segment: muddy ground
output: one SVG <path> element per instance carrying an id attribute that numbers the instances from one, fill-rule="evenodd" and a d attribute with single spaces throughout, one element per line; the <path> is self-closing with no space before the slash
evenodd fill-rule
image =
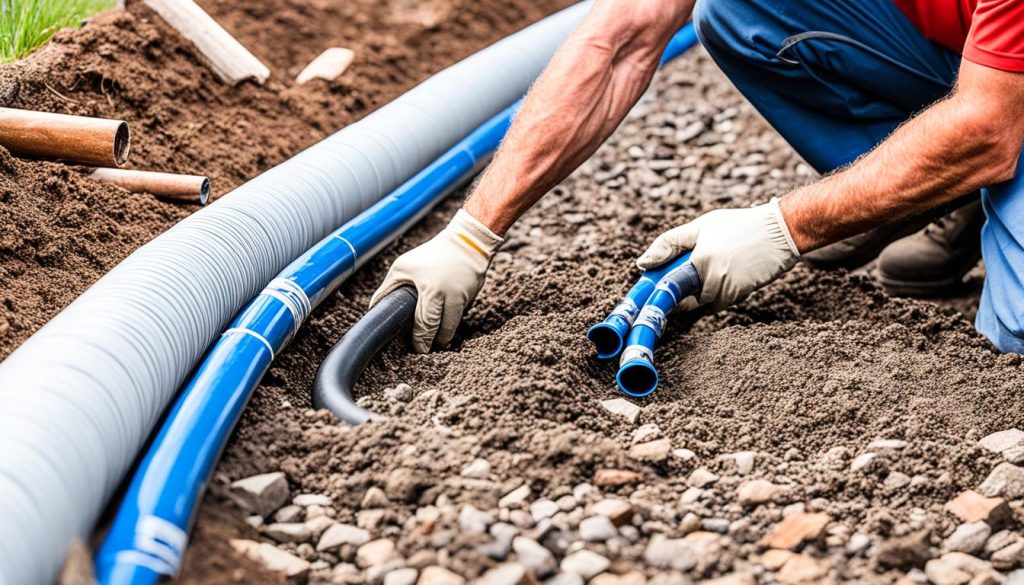
<path id="1" fill-rule="evenodd" d="M 716 207 L 754 204 L 813 179 L 811 171 L 755 114 L 699 49 L 669 67 L 612 140 L 514 227 L 451 350 L 412 356 L 396 345 L 363 375 L 360 401 L 391 418 L 351 429 L 310 408 L 309 389 L 317 365 L 334 342 L 358 319 L 392 259 L 440 229 L 459 202 L 446 203 L 331 296 L 272 368 L 239 425 L 201 510 L 181 581 L 192 583 L 277 582 L 285 579 L 235 555 L 228 539 L 272 539 L 242 521 L 246 515 L 227 495 L 229 482 L 258 473 L 284 471 L 294 493 L 323 493 L 333 500 L 321 513 L 397 545 L 387 568 L 441 566 L 472 579 L 505 560 L 526 562 L 519 548 L 502 556 L 478 547 L 496 540 L 460 521 L 469 504 L 543 545 L 558 562 L 584 547 L 612 561 L 604 579 L 677 583 L 730 574 L 763 582 L 892 582 L 942 553 L 959 520 L 942 507 L 961 492 L 978 486 L 1002 458 L 976 445 L 987 433 L 1024 425 L 1021 358 L 995 354 L 960 311 L 885 295 L 865 274 L 819 273 L 802 266 L 739 306 L 715 315 L 675 317 L 657 355 L 663 383 L 633 423 L 604 409 L 600 401 L 617 398 L 613 365 L 596 361 L 582 333 L 609 310 L 637 276 L 631 262 L 658 232 Z M 279 2 L 202 3 L 272 68 L 276 82 L 230 90 L 219 85 L 172 34 L 138 5 L 66 35 L 27 62 L 0 68 L 2 105 L 124 117 L 134 124 L 136 167 L 211 174 L 220 193 L 390 99 L 424 75 L 546 13 L 562 2 Z M 72 168 L 4 158 L 0 159 L 0 226 L 0 260 L 0 357 L 4 356 L 126 254 L 191 211 L 86 182 Z M 315 551 L 316 540 L 279 546 L 313 563 L 304 578 L 316 582 L 363 582 L 384 577 L 384 568 L 359 566 L 355 547 Z M 793 559 L 767 559 L 759 540 L 784 518 L 801 512 L 827 514 L 828 526 Z M 286 81 L 327 43 L 351 46 L 367 59 L 334 83 L 295 88 Z M 629 501 L 633 514 L 613 537 L 581 544 L 580 523 L 603 498 Z M 689 533 L 672 558 L 695 553 L 700 560 L 674 571 L 649 553 L 652 547 Z M 771 481 L 771 498 L 760 505 L 738 504 L 738 487 L 754 478 Z M 537 521 L 517 513 L 539 500 L 563 500 L 575 493 L 560 516 Z M 584 494 L 599 470 L 635 471 L 636 480 Z M 889 557 L 915 534 L 926 551 L 904 564 Z M 639 442 L 664 437 L 671 452 L 651 458 L 630 448 Z M 1008 495 L 1015 516 L 1003 538 L 1017 543 L 1022 494 Z M 499 504 L 499 499 L 524 484 L 531 490 L 525 502 Z M 413 388 L 409 402 L 392 397 L 399 383 Z M 736 453 L 754 453 L 752 470 L 737 465 Z M 866 451 L 877 455 L 863 465 L 853 463 Z M 869 446 L 877 438 L 907 442 Z"/>

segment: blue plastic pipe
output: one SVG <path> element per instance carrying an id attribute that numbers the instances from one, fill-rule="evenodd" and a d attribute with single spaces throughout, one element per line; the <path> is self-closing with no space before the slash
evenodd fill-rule
<path id="1" fill-rule="evenodd" d="M 111 527 L 95 558 L 100 584 L 155 584 L 162 576 L 175 574 L 180 566 L 193 514 L 215 465 L 247 401 L 276 356 L 286 346 L 313 309 L 360 266 L 420 219 L 431 207 L 474 176 L 493 155 L 523 100 L 519 100 L 487 122 L 402 186 L 327 237 L 289 265 L 238 315 L 205 359 L 172 408 L 133 477 Z M 689 24 L 669 43 L 663 63 L 694 44 L 695 34 Z"/>
<path id="2" fill-rule="evenodd" d="M 669 264 L 668 269 L 659 280 L 638 315 L 628 334 L 626 347 L 622 352 L 619 371 L 616 376 L 616 381 L 621 391 L 632 397 L 643 397 L 652 393 L 658 386 L 658 375 L 653 363 L 653 351 L 656 343 L 662 335 L 667 321 L 667 316 L 678 303 L 685 298 L 699 293 L 701 286 L 700 278 L 690 259 L 688 251 Z"/>

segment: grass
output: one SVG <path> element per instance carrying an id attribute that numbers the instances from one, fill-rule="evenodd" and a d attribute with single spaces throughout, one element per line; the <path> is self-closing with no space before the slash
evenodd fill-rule
<path id="1" fill-rule="evenodd" d="M 66 27 L 78 27 L 83 19 L 114 6 L 117 0 L 0 0 L 0 63 L 4 63 L 24 57 L 47 42 L 59 29 Z"/>

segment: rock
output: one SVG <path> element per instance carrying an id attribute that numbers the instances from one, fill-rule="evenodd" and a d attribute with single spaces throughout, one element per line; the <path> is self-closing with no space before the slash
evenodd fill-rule
<path id="1" fill-rule="evenodd" d="M 736 464 L 738 475 L 748 475 L 753 469 L 756 457 L 756 453 L 752 451 L 743 451 L 732 454 L 732 456 Z"/>
<path id="2" fill-rule="evenodd" d="M 370 538 L 369 532 L 358 527 L 347 524 L 333 524 L 324 531 L 317 544 L 316 551 L 331 551 L 343 545 L 350 545 L 356 547 L 361 546 L 369 542 Z"/>
<path id="3" fill-rule="evenodd" d="M 474 585 L 531 585 L 536 582 L 525 566 L 519 563 L 505 563 L 488 571 L 477 580 L 474 581 Z"/>
<path id="4" fill-rule="evenodd" d="M 462 469 L 460 475 L 467 478 L 486 479 L 490 474 L 492 468 L 490 462 L 486 459 L 479 458 L 475 459 L 468 465 Z"/>
<path id="5" fill-rule="evenodd" d="M 599 469 L 595 472 L 594 479 L 594 484 L 598 486 L 616 486 L 625 485 L 638 482 L 640 479 L 640 474 L 632 471 L 613 469 Z"/>
<path id="6" fill-rule="evenodd" d="M 759 543 L 762 547 L 794 550 L 804 542 L 814 542 L 821 538 L 830 520 L 829 515 L 822 513 L 802 513 L 786 517 L 771 530 Z"/>
<path id="7" fill-rule="evenodd" d="M 1001 454 L 1009 449 L 1017 447 L 1024 444 L 1024 431 L 1013 428 L 989 434 L 978 441 L 978 445 L 987 450 L 992 452 Z"/>
<path id="8" fill-rule="evenodd" d="M 531 490 L 528 484 L 523 484 L 505 495 L 499 500 L 498 505 L 501 508 L 512 508 L 522 506 L 531 495 Z"/>
<path id="9" fill-rule="evenodd" d="M 305 511 L 302 507 L 292 504 L 283 507 L 274 513 L 274 520 L 278 523 L 287 523 L 302 522 L 305 512 Z"/>
<path id="10" fill-rule="evenodd" d="M 418 570 L 414 568 L 400 568 L 384 574 L 383 585 L 415 585 L 419 574 Z"/>
<path id="11" fill-rule="evenodd" d="M 907 486 L 912 482 L 910 476 L 898 471 L 893 471 L 886 477 L 883 483 L 884 488 L 888 491 L 895 491 Z"/>
<path id="12" fill-rule="evenodd" d="M 595 488 L 591 484 L 583 482 L 574 486 L 572 494 L 578 503 L 583 503 L 589 496 L 595 492 Z"/>
<path id="13" fill-rule="evenodd" d="M 516 537 L 513 541 L 513 549 L 520 563 L 524 566 L 538 578 L 542 578 L 554 573 L 557 567 L 555 559 L 551 552 L 546 548 L 534 540 L 526 537 Z"/>
<path id="14" fill-rule="evenodd" d="M 693 459 L 696 455 L 692 450 L 684 448 L 680 448 L 672 450 L 672 456 L 684 461 L 688 461 Z"/>
<path id="15" fill-rule="evenodd" d="M 802 554 L 795 554 L 785 562 L 777 574 L 777 582 L 783 585 L 794 585 L 806 583 L 818 583 L 827 575 L 829 568 L 827 563 Z"/>
<path id="16" fill-rule="evenodd" d="M 413 389 L 408 384 L 400 383 L 393 388 L 385 388 L 385 394 L 389 399 L 400 402 L 409 402 L 413 399 L 414 395 Z"/>
<path id="17" fill-rule="evenodd" d="M 991 533 L 991 527 L 983 521 L 977 521 L 972 523 L 965 523 L 960 525 L 945 539 L 943 547 L 945 551 L 962 552 L 970 554 L 981 550 Z"/>
<path id="18" fill-rule="evenodd" d="M 846 552 L 848 555 L 855 556 L 863 552 L 871 545 L 871 538 L 866 534 L 857 532 L 851 535 L 846 545 Z"/>
<path id="19" fill-rule="evenodd" d="M 604 409 L 613 414 L 624 417 L 631 424 L 635 423 L 640 414 L 642 409 L 638 406 L 624 399 L 618 398 L 616 399 L 604 400 L 599 403 Z"/>
<path id="20" fill-rule="evenodd" d="M 533 502 L 530 506 L 530 513 L 535 523 L 537 523 L 544 519 L 550 518 L 560 511 L 558 505 L 553 501 L 549 499 L 540 499 Z"/>
<path id="21" fill-rule="evenodd" d="M 640 426 L 632 433 L 631 443 L 634 445 L 644 443 L 662 438 L 662 432 L 659 426 L 652 423 L 648 423 Z"/>
<path id="22" fill-rule="evenodd" d="M 391 503 L 386 494 L 383 490 L 375 486 L 371 486 L 365 493 L 360 506 L 364 509 L 375 509 L 388 507 Z"/>
<path id="23" fill-rule="evenodd" d="M 303 523 L 274 523 L 264 527 L 264 533 L 271 538 L 279 542 L 284 543 L 290 542 L 297 543 L 306 542 L 312 539 L 312 530 Z"/>
<path id="24" fill-rule="evenodd" d="M 1012 569 L 1024 563 L 1024 541 L 1018 541 L 992 553 L 989 558 L 995 568 L 1002 570 Z"/>
<path id="25" fill-rule="evenodd" d="M 638 571 L 633 571 L 620 575 L 604 572 L 594 577 L 589 583 L 589 585 L 647 585 L 647 578 L 643 573 Z"/>
<path id="26" fill-rule="evenodd" d="M 748 506 L 758 505 L 772 501 L 779 489 L 774 484 L 767 480 L 761 479 L 756 479 L 745 482 L 738 487 L 737 492 L 737 500 L 741 505 Z"/>
<path id="27" fill-rule="evenodd" d="M 585 519 L 580 522 L 579 527 L 580 537 L 587 542 L 603 542 L 616 536 L 618 531 L 615 525 L 607 516 L 597 515 Z"/>
<path id="28" fill-rule="evenodd" d="M 332 500 L 327 496 L 319 494 L 298 494 L 293 500 L 293 504 L 303 507 L 308 507 L 314 505 L 328 507 L 332 504 Z"/>
<path id="29" fill-rule="evenodd" d="M 250 526 L 255 529 L 259 529 L 264 523 L 264 518 L 258 514 L 254 514 L 246 517 L 245 522 Z"/>
<path id="30" fill-rule="evenodd" d="M 643 461 L 656 462 L 660 462 L 667 459 L 671 450 L 671 444 L 669 439 L 659 439 L 634 445 L 630 449 L 628 453 L 631 458 Z"/>
<path id="31" fill-rule="evenodd" d="M 420 574 L 417 585 L 464 585 L 465 579 L 457 574 L 445 568 L 438 566 L 428 566 L 423 569 Z"/>
<path id="32" fill-rule="evenodd" d="M 458 522 L 462 531 L 472 533 L 486 533 L 489 526 L 495 522 L 495 518 L 492 513 L 480 510 L 471 504 L 467 504 L 462 507 L 458 517 Z"/>
<path id="33" fill-rule="evenodd" d="M 752 573 L 746 572 L 736 572 L 713 579 L 701 581 L 701 585 L 757 585 L 756 579 Z"/>
<path id="34" fill-rule="evenodd" d="M 556 575 L 544 581 L 544 585 L 584 585 L 583 579 L 578 575 L 574 573 L 569 573 L 561 572 Z"/>
<path id="35" fill-rule="evenodd" d="M 506 559 L 512 547 L 512 543 L 518 532 L 517 528 L 507 523 L 499 522 L 492 525 L 489 530 L 490 535 L 494 540 L 477 548 L 478 552 L 495 560 L 502 561 Z"/>
<path id="36" fill-rule="evenodd" d="M 528 512 L 524 510 L 511 510 L 509 513 L 509 519 L 512 524 L 520 528 L 525 529 L 533 527 L 534 523 L 532 519 L 532 515 Z"/>
<path id="37" fill-rule="evenodd" d="M 622 526 L 629 523 L 632 519 L 633 515 L 633 507 L 628 501 L 612 498 L 608 498 L 595 503 L 591 508 L 591 512 L 595 514 L 607 517 L 611 522 L 617 526 Z"/>
<path id="38" fill-rule="evenodd" d="M 880 544 L 877 556 L 877 562 L 884 567 L 904 570 L 923 567 L 927 561 L 931 558 L 929 538 L 930 532 L 926 529 L 904 536 L 890 539 Z"/>
<path id="39" fill-rule="evenodd" d="M 384 538 L 371 541 L 359 547 L 356 552 L 356 564 L 361 568 L 366 568 L 381 565 L 392 559 L 395 553 L 395 543 L 389 539 Z M 420 580 L 422 583 L 422 574 Z"/>
<path id="40" fill-rule="evenodd" d="M 876 439 L 870 443 L 867 448 L 870 451 L 891 451 L 902 450 L 908 446 L 908 442 L 903 440 L 895 439 Z"/>
<path id="41" fill-rule="evenodd" d="M 1024 495 L 1024 469 L 1008 462 L 1004 462 L 997 465 L 977 490 L 980 494 L 990 497 L 1003 497 L 1007 499 L 1017 499 Z"/>
<path id="42" fill-rule="evenodd" d="M 385 482 L 384 491 L 389 500 L 400 503 L 414 503 L 422 489 L 430 485 L 429 479 L 417 470 L 406 467 L 400 467 L 392 471 Z"/>
<path id="43" fill-rule="evenodd" d="M 240 540 L 234 539 L 229 542 L 235 550 L 261 564 L 269 570 L 284 573 L 288 578 L 301 579 L 306 575 L 311 567 L 309 562 L 267 543 L 261 543 L 249 540 Z"/>
<path id="44" fill-rule="evenodd" d="M 701 521 L 700 517 L 690 511 L 689 513 L 685 514 L 680 522 L 679 529 L 684 534 L 688 534 L 697 530 L 701 527 Z"/>
<path id="45" fill-rule="evenodd" d="M 1014 531 L 1006 530 L 1002 530 L 992 535 L 985 544 L 984 550 L 988 553 L 993 553 L 999 550 L 1022 540 L 1021 536 Z"/>
<path id="46" fill-rule="evenodd" d="M 1008 448 L 1001 453 L 1008 462 L 1019 465 L 1019 464 L 1024 463 L 1024 443 L 1016 446 Z"/>
<path id="47" fill-rule="evenodd" d="M 719 476 L 711 472 L 706 467 L 701 467 L 694 470 L 689 476 L 688 483 L 691 486 L 699 488 L 703 488 L 716 482 L 719 480 Z"/>
<path id="48" fill-rule="evenodd" d="M 687 505 L 695 503 L 703 496 L 704 492 L 701 488 L 693 487 L 688 487 L 683 493 L 680 498 L 680 502 L 684 505 Z"/>
<path id="49" fill-rule="evenodd" d="M 556 502 L 560 511 L 566 512 L 570 512 L 575 509 L 579 505 L 575 497 L 571 495 L 566 495 L 557 499 Z"/>
<path id="50" fill-rule="evenodd" d="M 966 554 L 957 552 L 943 554 L 941 558 L 929 560 L 925 566 L 925 574 L 930 582 L 934 585 L 963 585 L 968 583 L 973 576 L 987 572 L 991 569 L 991 564 Z"/>
<path id="51" fill-rule="evenodd" d="M 306 526 L 310 528 L 312 534 L 312 538 L 315 540 L 319 539 L 325 531 L 336 523 L 333 519 L 325 516 L 317 516 L 305 522 Z"/>
<path id="52" fill-rule="evenodd" d="M 281 472 L 275 472 L 250 477 L 233 482 L 230 487 L 230 495 L 239 505 L 248 511 L 264 517 L 268 517 L 288 501 L 290 492 L 285 474 Z"/>
<path id="53" fill-rule="evenodd" d="M 969 583 L 969 585 L 1000 585 L 1004 583 L 1005 579 L 1002 575 L 991 571 L 983 573 L 974 576 Z"/>
<path id="54" fill-rule="evenodd" d="M 730 521 L 725 518 L 708 518 L 701 521 L 701 526 L 703 530 L 716 533 L 723 534 L 729 533 Z"/>
<path id="55" fill-rule="evenodd" d="M 791 558 L 798 554 L 787 550 L 771 549 L 764 552 L 760 557 L 760 564 L 770 571 L 777 571 Z"/>
<path id="56" fill-rule="evenodd" d="M 611 564 L 609 560 L 603 556 L 590 550 L 582 549 L 564 558 L 560 565 L 562 571 L 579 575 L 584 581 L 588 581 L 597 575 L 607 570 Z"/>
<path id="57" fill-rule="evenodd" d="M 658 533 L 650 539 L 643 555 L 644 561 L 649 565 L 664 569 L 673 569 L 683 571 L 688 571 L 694 568 L 707 551 L 709 539 L 703 536 L 693 539 L 686 538 L 670 539 Z M 708 533 L 695 532 L 690 535 L 700 535 Z M 712 538 L 718 535 L 711 535 Z"/>
<path id="58" fill-rule="evenodd" d="M 856 472 L 866 468 L 874 461 L 878 454 L 869 452 L 857 456 L 851 463 L 850 470 Z"/>

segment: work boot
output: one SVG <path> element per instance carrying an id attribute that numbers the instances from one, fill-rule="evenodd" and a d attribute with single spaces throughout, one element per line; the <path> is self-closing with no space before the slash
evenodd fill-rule
<path id="1" fill-rule="evenodd" d="M 886 246 L 899 239 L 914 233 L 927 225 L 931 218 L 916 216 L 900 221 L 887 223 L 868 231 L 802 255 L 802 259 L 813 268 L 824 270 L 851 269 L 862 266 L 875 259 Z"/>
<path id="2" fill-rule="evenodd" d="M 941 218 L 917 233 L 899 240 L 885 248 L 878 260 L 877 278 L 890 294 L 901 296 L 933 297 L 954 295 L 961 292 L 964 275 L 976 265 L 981 256 L 980 245 L 981 229 L 985 220 L 980 201 L 977 200 Z"/>

